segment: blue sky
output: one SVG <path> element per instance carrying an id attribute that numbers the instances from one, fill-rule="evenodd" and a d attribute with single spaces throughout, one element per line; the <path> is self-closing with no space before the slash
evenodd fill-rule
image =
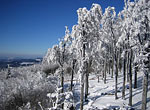
<path id="1" fill-rule="evenodd" d="M 72 25 L 77 24 L 77 15 L 76 11 L 78 8 L 87 7 L 89 10 L 92 4 L 92 3 L 96 3 L 100 4 L 103 10 L 104 11 L 106 7 L 110 6 L 114 6 L 115 7 L 117 12 L 118 12 L 123 9 L 124 4 L 123 0 L 0 0 L 0 55 L 33 55 L 43 55 L 46 53 L 47 49 L 53 47 L 51 46 L 58 43 L 58 38 L 60 38 L 64 36 L 65 32 L 65 26 L 68 26 L 71 32 Z"/>

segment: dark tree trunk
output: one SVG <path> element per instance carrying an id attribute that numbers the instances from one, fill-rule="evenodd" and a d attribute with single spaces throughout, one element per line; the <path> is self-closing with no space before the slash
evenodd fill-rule
<path id="1" fill-rule="evenodd" d="M 70 89 L 72 92 L 73 85 L 73 81 L 74 73 L 72 69 L 71 80 L 71 84 Z"/>
<path id="2" fill-rule="evenodd" d="M 130 56 L 129 52 L 127 52 L 127 82 L 129 82 L 129 68 L 130 60 L 129 56 Z"/>
<path id="3" fill-rule="evenodd" d="M 120 64 L 122 64 L 121 55 L 121 48 L 119 48 L 119 53 L 118 57 L 119 61 L 118 59 L 118 64 L 119 72 L 121 72 L 122 65 Z"/>
<path id="4" fill-rule="evenodd" d="M 106 84 L 106 73 L 107 65 L 107 61 L 105 57 L 104 69 L 104 84 Z"/>
<path id="5" fill-rule="evenodd" d="M 130 64 L 130 60 L 129 56 L 130 58 L 129 46 L 130 42 L 129 44 L 129 32 L 127 32 L 127 43 L 128 41 L 127 46 L 127 51 L 128 49 L 127 54 L 127 82 L 129 82 L 129 73 L 130 69 L 129 71 L 130 66 L 129 68 Z"/>
<path id="6" fill-rule="evenodd" d="M 98 84 L 99 82 L 99 74 L 97 77 L 98 79 Z"/>
<path id="7" fill-rule="evenodd" d="M 148 85 L 148 75 L 149 74 L 145 73 L 143 79 L 143 87 L 142 100 L 142 106 L 141 110 L 146 110 L 147 101 L 147 97 Z"/>
<path id="8" fill-rule="evenodd" d="M 85 101 L 87 101 L 88 91 L 89 84 L 87 83 L 89 83 L 88 80 L 89 73 L 87 71 L 85 79 Z"/>
<path id="9" fill-rule="evenodd" d="M 62 69 L 61 78 L 61 88 L 62 86 L 61 93 L 65 92 L 64 91 L 64 71 Z"/>
<path id="10" fill-rule="evenodd" d="M 137 67 L 135 67 L 134 80 L 134 89 L 138 88 L 137 87 Z"/>
<path id="11" fill-rule="evenodd" d="M 145 23 L 144 23 L 146 28 L 145 37 L 145 39 L 143 39 L 148 41 L 148 45 L 149 46 L 145 47 L 143 54 L 149 54 L 147 57 L 147 59 L 144 59 L 144 63 L 143 61 L 144 65 L 144 70 L 145 68 L 144 72 L 143 81 L 143 86 L 142 101 L 142 108 L 140 109 L 145 110 L 146 110 L 147 103 L 147 99 L 148 85 L 148 80 L 150 68 L 150 41 L 148 39 L 150 36 L 148 33 L 149 33 L 149 20 L 146 14 L 145 17 Z M 148 2 L 148 1 L 149 0 L 145 1 Z"/>
<path id="12" fill-rule="evenodd" d="M 114 66 L 114 58 L 112 58 L 112 67 L 111 78 L 113 78 Z"/>
<path id="13" fill-rule="evenodd" d="M 102 75 L 104 81 L 105 71 L 105 61 L 103 61 L 103 68 L 104 68 L 102 72 Z"/>
<path id="14" fill-rule="evenodd" d="M 72 92 L 73 84 L 74 73 L 74 69 L 76 61 L 77 60 L 73 59 L 72 68 L 71 81 L 71 87 L 70 88 Z"/>
<path id="15" fill-rule="evenodd" d="M 117 74 L 118 70 L 117 68 L 118 68 L 116 63 L 115 67 L 116 65 L 115 69 L 116 67 L 115 76 L 115 99 L 118 99 L 117 93 L 117 89 L 118 79 L 118 74 L 117 76 L 118 72 Z"/>
<path id="16" fill-rule="evenodd" d="M 111 61 L 110 57 L 111 53 L 111 48 L 109 48 L 109 57 L 108 64 L 109 62 L 108 66 L 109 76 L 111 73 L 110 74 L 111 69 L 110 71 L 111 67 Z"/>
<path id="17" fill-rule="evenodd" d="M 122 99 L 125 99 L 125 88 L 126 76 L 126 51 L 124 54 L 123 69 L 123 84 L 122 95 Z"/>
<path id="18" fill-rule="evenodd" d="M 129 106 L 132 106 L 132 59 L 133 53 L 131 48 L 130 54 L 130 58 L 129 71 Z"/>
<path id="19" fill-rule="evenodd" d="M 118 58 L 117 51 L 116 49 L 115 56 L 115 99 L 118 99 L 117 93 L 118 89 L 117 90 L 118 86 L 117 88 L 118 80 Z"/>
<path id="20" fill-rule="evenodd" d="M 110 76 L 110 72 L 111 64 L 109 60 L 109 62 L 109 74 Z"/>
<path id="21" fill-rule="evenodd" d="M 92 60 L 90 59 L 87 65 L 87 69 L 85 70 L 87 70 L 86 74 L 85 83 L 85 101 L 87 101 L 88 92 L 89 88 L 89 75 L 92 63 Z"/>

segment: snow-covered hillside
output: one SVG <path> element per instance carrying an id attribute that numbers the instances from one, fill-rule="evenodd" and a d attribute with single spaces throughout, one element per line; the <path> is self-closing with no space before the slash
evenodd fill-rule
<path id="1" fill-rule="evenodd" d="M 108 76 L 106 85 L 104 82 L 100 77 L 100 83 L 95 75 L 96 74 L 91 74 L 89 78 L 89 91 L 88 102 L 85 102 L 84 105 L 84 110 L 115 110 L 113 109 L 120 110 L 129 110 L 132 108 L 128 105 L 129 103 L 129 85 L 127 82 L 126 87 L 126 94 L 125 99 L 122 99 L 122 79 L 123 78 L 121 74 L 119 75 L 118 82 L 118 98 L 119 99 L 115 100 L 114 92 L 115 94 L 114 85 L 115 87 L 114 78 L 111 78 L 111 76 Z M 142 74 L 139 73 L 138 76 L 138 87 L 135 89 L 133 89 L 133 104 L 132 109 L 137 110 L 141 110 L 142 91 L 142 78 L 143 80 Z M 77 110 L 79 110 L 80 100 L 80 84 L 78 83 L 79 81 L 76 83 L 77 79 L 76 78 L 74 89 L 75 103 Z M 147 102 L 148 100 L 147 109 L 148 110 L 150 109 L 150 91 L 148 93 L 148 97 Z M 150 90 L 150 86 L 149 89 Z M 150 82 L 149 83 L 150 85 Z"/>

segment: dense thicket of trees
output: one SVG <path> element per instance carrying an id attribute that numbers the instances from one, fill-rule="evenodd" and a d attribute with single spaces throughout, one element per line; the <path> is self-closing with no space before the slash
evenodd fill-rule
<path id="1" fill-rule="evenodd" d="M 85 8 L 80 8 L 77 10 L 78 16 L 78 24 L 74 25 L 70 33 L 66 26 L 66 33 L 64 37 L 60 40 L 60 44 L 55 46 L 51 49 L 49 51 L 46 56 L 44 62 L 50 64 L 54 62 L 60 66 L 61 70 L 61 80 L 62 94 L 63 92 L 63 77 L 64 71 L 67 66 L 65 65 L 73 65 L 69 67 L 72 69 L 71 86 L 71 91 L 73 84 L 73 74 L 77 73 L 81 74 L 81 85 L 80 110 L 84 109 L 83 108 L 83 102 L 85 97 L 85 102 L 88 95 L 88 77 L 90 72 L 96 72 L 97 76 L 102 75 L 105 83 L 107 83 L 107 74 L 111 74 L 112 78 L 113 78 L 115 74 L 115 99 L 118 99 L 117 92 L 118 74 L 123 74 L 123 81 L 122 98 L 125 99 L 125 90 L 126 80 L 129 81 L 129 105 L 132 106 L 132 77 L 134 72 L 134 88 L 138 87 L 137 86 L 137 76 L 138 72 L 143 72 L 143 87 L 142 110 L 146 110 L 146 105 L 148 82 L 148 77 L 150 70 L 150 0 L 136 0 L 133 2 L 127 1 L 125 0 L 125 6 L 123 10 L 116 15 L 115 8 L 113 7 L 109 7 L 105 9 L 104 13 L 102 13 L 102 7 L 98 4 L 93 4 L 90 10 L 88 10 Z M 48 54 L 51 53 L 49 56 Z"/>

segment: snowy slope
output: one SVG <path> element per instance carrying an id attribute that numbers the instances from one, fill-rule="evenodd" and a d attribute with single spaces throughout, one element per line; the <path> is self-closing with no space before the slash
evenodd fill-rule
<path id="1" fill-rule="evenodd" d="M 89 80 L 90 78 L 89 85 L 89 91 L 88 102 L 85 102 L 84 105 L 84 110 L 99 110 L 106 109 L 110 110 L 114 108 L 118 109 L 119 110 L 127 110 L 131 108 L 128 105 L 129 97 L 129 93 L 128 84 L 126 81 L 126 94 L 125 99 L 124 101 L 121 97 L 122 92 L 122 75 L 119 75 L 118 82 L 118 98 L 119 99 L 115 100 L 114 91 L 114 87 L 115 83 L 114 79 L 109 76 L 107 78 L 107 82 L 108 83 L 104 84 L 102 78 L 98 84 L 97 79 L 95 75 L 90 75 Z M 137 89 L 133 89 L 133 104 L 132 108 L 134 108 L 136 110 L 141 110 L 142 91 L 142 76 L 140 73 L 138 76 L 138 87 Z M 80 104 L 80 86 L 79 82 L 75 81 L 74 93 L 75 99 L 75 104 L 77 109 L 79 110 Z M 148 92 L 148 97 L 147 102 L 148 100 L 147 108 L 148 106 L 147 110 L 150 110 L 150 92 L 149 90 Z M 150 90 L 150 86 L 149 89 Z"/>

